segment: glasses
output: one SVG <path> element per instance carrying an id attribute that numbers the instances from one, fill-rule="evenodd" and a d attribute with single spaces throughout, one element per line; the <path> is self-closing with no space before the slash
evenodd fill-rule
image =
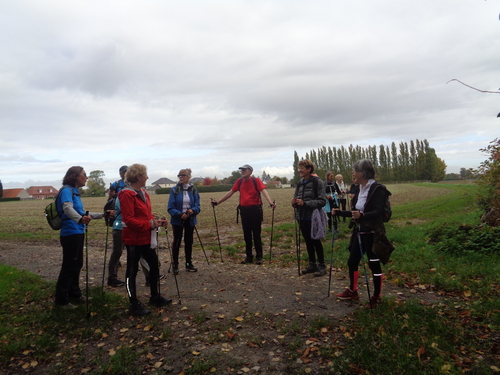
<path id="1" fill-rule="evenodd" d="M 182 177 L 186 177 L 188 175 L 184 174 L 180 174 L 176 176 L 180 178 Z"/>
<path id="2" fill-rule="evenodd" d="M 87 174 L 85 173 L 80 174 L 84 176 L 87 177 Z"/>
<path id="3" fill-rule="evenodd" d="M 240 168 L 240 169 L 242 172 L 248 170 L 248 168 Z"/>

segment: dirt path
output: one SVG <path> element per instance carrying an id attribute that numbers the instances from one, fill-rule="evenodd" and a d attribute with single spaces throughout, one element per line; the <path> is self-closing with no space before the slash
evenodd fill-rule
<path id="1" fill-rule="evenodd" d="M 342 291 L 348 283 L 346 279 L 348 273 L 344 270 L 332 272 L 332 277 L 330 298 L 326 298 L 328 290 L 328 275 L 318 278 L 311 275 L 298 277 L 296 268 L 282 268 L 273 264 L 255 265 L 242 265 L 233 259 L 226 259 L 223 264 L 219 259 L 209 259 L 210 265 L 198 254 L 199 260 L 196 264 L 199 271 L 195 273 L 187 273 L 181 267 L 177 280 L 179 285 L 182 305 L 195 308 L 206 304 L 205 311 L 214 313 L 229 312 L 249 308 L 253 311 L 260 312 L 279 313 L 285 310 L 304 313 L 314 316 L 327 314 L 331 316 L 342 317 L 351 312 L 357 305 L 336 300 L 335 294 Z M 51 245 L 26 243 L 0 242 L 0 262 L 9 265 L 26 270 L 48 280 L 56 280 L 60 269 L 61 257 L 61 248 L 56 244 Z M 89 246 L 89 279 L 91 287 L 101 285 L 103 265 L 103 250 Z M 169 264 L 166 260 L 162 265 L 162 273 L 166 273 L 166 278 L 161 281 L 161 289 L 163 294 L 177 301 L 177 292 L 172 274 L 167 272 Z M 407 289 L 388 286 L 384 290 L 384 295 L 402 298 L 411 294 Z M 137 276 L 141 300 L 149 294 L 149 288 L 145 286 L 142 271 Z M 105 284 L 106 290 L 126 295 L 125 288 L 111 288 Z M 119 272 L 119 277 L 123 278 L 126 265 L 124 255 L 122 261 L 123 267 Z M 367 300 L 364 290 L 360 287 L 361 303 Z M 85 284 L 85 274 L 84 269 L 81 274 L 81 285 Z"/>
<path id="2" fill-rule="evenodd" d="M 321 369 L 332 365 L 314 354 L 314 350 L 323 346 L 342 345 L 343 337 L 340 332 L 344 318 L 367 301 L 366 291 L 361 287 L 359 304 L 337 300 L 334 296 L 347 285 L 347 270 L 333 271 L 330 298 L 326 298 L 328 287 L 328 275 L 318 278 L 311 275 L 298 277 L 296 267 L 286 268 L 272 264 L 256 265 L 242 265 L 233 259 L 226 259 L 224 263 L 214 257 L 209 265 L 203 260 L 203 254 L 194 254 L 199 272 L 189 273 L 182 270 L 177 278 L 182 300 L 179 305 L 173 275 L 167 273 L 168 263 L 162 263 L 162 272 L 168 275 L 161 282 L 162 294 L 173 299 L 175 303 L 165 311 L 162 326 L 157 328 L 156 336 L 161 329 L 171 330 L 172 335 L 167 341 L 143 340 L 144 335 L 152 334 L 144 331 L 139 319 L 130 318 L 130 327 L 126 332 L 118 326 L 110 327 L 107 338 L 100 341 L 101 350 L 114 350 L 126 341 L 133 344 L 147 342 L 147 348 L 142 347 L 141 365 L 147 373 L 159 366 L 164 372 L 179 373 L 198 364 L 215 360 L 217 364 L 211 364 L 217 373 L 243 374 L 248 373 L 285 374 L 306 372 L 317 373 Z M 56 280 L 60 269 L 61 249 L 57 243 L 48 244 L 20 243 L 0 241 L 0 263 L 10 265 L 36 274 L 47 280 Z M 96 247 L 89 247 L 89 279 L 92 286 L 101 286 L 103 263 L 103 250 Z M 338 324 L 310 341 L 309 324 L 319 317 L 338 320 Z M 404 299 L 416 296 L 407 289 L 385 286 L 383 295 Z M 57 356 L 37 369 L 33 373 L 46 374 L 63 365 Z M 143 274 L 138 274 L 139 297 L 144 303 L 148 300 L 149 288 L 144 286 Z M 86 346 L 82 356 L 93 358 L 97 350 L 97 342 Z M 12 374 L 18 373 L 23 365 L 23 360 L 8 365 Z M 112 288 L 105 286 L 106 290 L 125 295 L 125 288 Z M 196 316 L 204 314 L 205 324 L 194 323 Z M 312 350 L 305 360 L 298 358 L 304 350 Z M 84 362 L 85 369 L 95 368 L 95 363 Z M 419 293 L 422 298 L 436 298 L 433 294 Z M 83 367 L 77 366 L 70 373 L 80 374 Z M 81 273 L 81 286 L 85 284 L 85 272 Z M 119 276 L 123 277 L 124 271 L 122 267 Z M 125 258 L 122 262 L 125 268 Z"/>

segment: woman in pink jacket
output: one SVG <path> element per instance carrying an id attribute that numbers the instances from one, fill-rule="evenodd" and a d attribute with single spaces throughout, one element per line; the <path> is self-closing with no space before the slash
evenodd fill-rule
<path id="1" fill-rule="evenodd" d="M 136 277 L 141 256 L 146 260 L 150 268 L 150 280 L 151 296 L 149 300 L 149 304 L 160 307 L 171 303 L 171 299 L 166 299 L 160 295 L 158 281 L 159 275 L 158 258 L 155 250 L 151 248 L 151 237 L 156 235 L 155 228 L 168 225 L 167 220 L 154 220 L 150 199 L 144 187 L 148 178 L 146 166 L 139 164 L 129 166 L 124 178 L 128 184 L 119 194 L 122 216 L 123 227 L 122 234 L 123 242 L 127 249 L 126 285 L 130 303 L 130 312 L 134 315 L 146 315 L 151 312 L 141 304 L 136 295 Z"/>

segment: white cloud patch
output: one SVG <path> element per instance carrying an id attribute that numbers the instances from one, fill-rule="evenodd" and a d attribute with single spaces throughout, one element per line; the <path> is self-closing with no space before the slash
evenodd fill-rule
<path id="1" fill-rule="evenodd" d="M 427 139 L 452 172 L 462 167 L 476 167 L 485 157 L 478 151 L 498 135 L 498 95 L 483 94 L 448 80 L 456 78 L 481 89 L 496 91 L 497 55 L 500 47 L 498 9 L 494 2 L 423 1 L 414 4 L 395 0 L 344 2 L 316 1 L 224 1 L 202 2 L 148 1 L 70 2 L 51 0 L 41 3 L 20 0 L 1 2 L 0 7 L 0 175 L 3 182 L 60 180 L 69 166 L 82 165 L 87 170 L 102 169 L 110 180 L 117 178 L 119 165 L 139 162 L 147 165 L 151 176 L 174 178 L 180 168 L 191 167 L 195 176 L 224 178 L 241 164 L 250 163 L 258 173 L 292 177 L 293 150 L 300 154 L 324 146 L 377 145 Z"/>

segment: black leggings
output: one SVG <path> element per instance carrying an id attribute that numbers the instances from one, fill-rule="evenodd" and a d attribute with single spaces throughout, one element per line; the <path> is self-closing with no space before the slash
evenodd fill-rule
<path id="1" fill-rule="evenodd" d="M 356 288 L 355 281 L 355 273 L 358 272 L 359 266 L 362 256 L 361 250 L 366 253 L 369 261 L 369 267 L 372 272 L 374 287 L 374 295 L 379 297 L 381 290 L 381 283 L 382 273 L 381 264 L 378 256 L 372 251 L 374 235 L 374 233 L 360 234 L 361 242 L 361 249 L 359 245 L 357 228 L 355 228 L 351 238 L 350 249 L 350 255 L 347 263 L 348 263 L 351 286 Z"/>
<path id="2" fill-rule="evenodd" d="M 141 256 L 145 259 L 149 266 L 150 270 L 149 277 L 151 296 L 154 297 L 160 295 L 158 282 L 159 274 L 158 258 L 154 249 L 151 249 L 150 244 L 145 245 L 127 245 L 127 258 L 126 281 L 126 285 L 129 298 L 131 304 L 136 304 L 138 301 L 136 291 L 136 277 Z"/>
<path id="3" fill-rule="evenodd" d="M 60 241 L 63 251 L 63 260 L 56 286 L 55 303 L 59 305 L 64 305 L 70 302 L 70 298 L 80 298 L 82 295 L 79 285 L 80 272 L 83 266 L 84 234 L 76 234 L 74 235 L 60 237 Z"/>
<path id="4" fill-rule="evenodd" d="M 173 260 L 173 264 L 177 266 L 178 264 L 179 252 L 182 239 L 183 231 L 184 233 L 185 255 L 185 259 L 186 263 L 192 263 L 192 254 L 193 240 L 194 226 L 191 226 L 190 220 L 185 220 L 182 225 L 176 225 L 172 224 L 173 232 L 173 242 L 172 246 Z"/>

